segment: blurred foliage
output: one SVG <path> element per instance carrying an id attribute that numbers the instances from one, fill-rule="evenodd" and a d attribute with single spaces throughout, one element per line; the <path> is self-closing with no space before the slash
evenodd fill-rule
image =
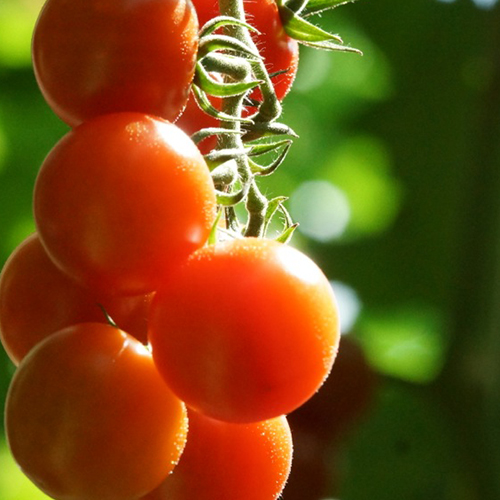
<path id="1" fill-rule="evenodd" d="M 302 224 L 293 242 L 314 258 L 330 277 L 352 290 L 340 306 L 361 312 L 351 328 L 364 347 L 367 358 L 382 378 L 378 399 L 356 433 L 352 431 L 335 453 L 335 473 L 342 480 L 331 487 L 331 495 L 346 500 L 475 500 L 500 499 L 500 426 L 500 340 L 496 299 L 500 300 L 496 276 L 500 263 L 498 245 L 500 184 L 498 139 L 500 128 L 500 9 L 495 1 L 361 0 L 324 15 L 318 22 L 364 52 L 364 56 L 324 53 L 303 49 L 296 85 L 285 101 L 284 120 L 300 135 L 282 168 L 260 184 L 271 193 L 289 195 L 292 215 Z M 1 0 L 0 13 L 0 264 L 32 229 L 31 196 L 37 169 L 51 148 L 67 129 L 46 106 L 37 88 L 29 60 L 30 35 L 42 0 Z M 17 478 L 3 443 L 0 449 L 0 488 L 2 500 L 34 500 L 37 496 Z M 0 396 L 2 403 L 13 369 L 4 352 L 0 356 Z"/>

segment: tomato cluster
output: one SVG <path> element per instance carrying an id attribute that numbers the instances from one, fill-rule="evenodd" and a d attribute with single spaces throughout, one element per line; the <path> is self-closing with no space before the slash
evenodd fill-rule
<path id="1" fill-rule="evenodd" d="M 11 254 L 0 275 L 0 338 L 16 369 L 7 397 L 5 421 L 9 449 L 25 474 L 45 493 L 59 500 L 274 500 L 281 494 L 291 468 L 292 442 L 286 416 L 314 395 L 327 377 L 336 356 L 339 339 L 337 307 L 329 282 L 315 263 L 299 251 L 271 239 L 230 236 L 219 242 L 209 238 L 217 224 L 218 202 L 212 177 L 202 154 L 187 134 L 171 122 L 184 110 L 193 76 L 198 42 L 198 14 L 189 0 L 47 0 L 34 31 L 33 56 L 36 77 L 49 106 L 72 128 L 54 147 L 42 164 L 35 184 L 33 206 L 36 231 Z M 270 39 L 283 43 L 275 4 L 267 0 L 252 13 L 258 25 L 260 11 L 266 15 L 261 28 L 264 55 Z M 291 58 L 266 60 L 274 71 L 289 64 L 290 73 L 275 85 L 280 99 L 286 93 L 296 71 L 297 53 Z M 195 4 L 202 19 L 203 4 Z"/>

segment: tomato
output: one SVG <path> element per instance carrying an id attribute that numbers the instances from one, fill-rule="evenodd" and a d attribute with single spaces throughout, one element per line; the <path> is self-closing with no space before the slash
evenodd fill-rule
<path id="1" fill-rule="evenodd" d="M 185 445 L 187 429 L 187 414 L 184 404 L 172 394 L 156 370 L 149 351 L 137 340 L 112 326 L 94 323 L 83 323 L 59 331 L 38 344 L 23 360 L 15 373 L 8 391 L 5 413 L 6 436 L 12 455 L 23 471 L 43 492 L 56 499 L 87 500 L 135 500 L 157 487 L 175 466 Z"/>
<path id="2" fill-rule="evenodd" d="M 83 322 L 108 322 L 102 307 L 120 327 L 143 342 L 147 343 L 147 315 L 152 294 L 127 297 L 118 297 L 98 295 L 82 287 L 64 274 L 54 265 L 47 255 L 40 242 L 37 234 L 33 234 L 18 246 L 8 259 L 0 275 L 0 339 L 11 360 L 17 365 L 32 347 L 49 335 L 67 326 Z"/>
<path id="3" fill-rule="evenodd" d="M 298 68 L 299 52 L 298 42 L 287 35 L 283 27 L 275 0 L 244 0 L 244 6 L 247 22 L 258 30 L 260 34 L 252 33 L 253 39 L 264 59 L 267 70 L 270 74 L 285 71 L 287 72 L 276 76 L 272 80 L 277 97 L 281 100 L 285 97 L 292 85 Z M 217 0 L 193 0 L 199 19 L 200 26 L 203 26 L 206 22 L 220 14 Z M 261 99 L 261 92 L 257 89 L 251 93 L 251 97 L 257 100 Z"/>
<path id="4" fill-rule="evenodd" d="M 198 24 L 196 14 L 190 0 L 47 0 L 36 24 L 33 37 L 33 64 L 36 77 L 43 95 L 55 113 L 70 126 L 74 126 L 95 116 L 114 112 L 135 111 L 154 115 L 171 120 L 175 119 L 185 106 L 194 72 L 198 42 Z"/>
<path id="5" fill-rule="evenodd" d="M 242 238 L 203 248 L 193 254 L 186 264 L 159 289 L 151 304 L 149 323 L 149 336 L 156 365 L 173 391 L 189 406 L 213 418 L 231 422 L 252 422 L 272 418 L 291 412 L 315 393 L 329 373 L 336 354 L 339 338 L 337 306 L 329 282 L 315 263 L 299 251 L 275 241 L 255 238 Z"/>
<path id="6" fill-rule="evenodd" d="M 289 426 L 285 417 L 251 424 L 236 424 L 221 422 L 194 412 L 189 412 L 189 438 L 184 452 L 172 475 L 168 476 L 159 488 L 147 495 L 142 500 L 274 500 L 278 498 L 285 485 L 290 469 L 292 458 L 292 439 Z"/>
<path id="7" fill-rule="evenodd" d="M 205 161 L 192 141 L 175 125 L 146 115 L 133 113 L 117 113 L 96 118 L 69 132 L 53 149 L 43 163 L 36 181 L 34 193 L 34 216 L 40 239 L 50 257 L 59 268 L 89 288 L 109 294 L 140 294 L 154 291 L 161 280 L 192 252 L 205 243 L 215 218 L 216 202 L 214 187 Z"/>

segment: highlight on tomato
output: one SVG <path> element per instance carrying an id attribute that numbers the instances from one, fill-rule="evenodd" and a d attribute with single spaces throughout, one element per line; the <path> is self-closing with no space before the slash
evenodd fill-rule
<path id="1" fill-rule="evenodd" d="M 198 24 L 196 14 L 190 0 L 47 0 L 40 14 L 34 30 L 32 49 L 34 71 L 40 89 L 48 104 L 61 119 L 73 127 L 95 116 L 114 112 L 133 111 L 151 114 L 173 121 L 185 107 L 194 73 L 198 43 Z"/>
<path id="2" fill-rule="evenodd" d="M 149 337 L 156 366 L 174 392 L 190 407 L 213 418 L 237 423 L 254 422 L 287 414 L 302 404 L 316 392 L 329 373 L 336 355 L 340 334 L 336 302 L 329 282 L 317 265 L 305 255 L 292 247 L 270 240 L 255 238 L 242 238 L 204 247 L 193 254 L 185 265 L 158 290 L 151 304 L 149 324 Z"/>
<path id="3" fill-rule="evenodd" d="M 214 420 L 196 412 L 189 411 L 189 438 L 181 459 L 171 475 L 167 477 L 160 487 L 140 500 L 276 500 L 282 492 L 290 472 L 292 457 L 292 438 L 289 426 L 285 416 L 261 422 L 246 424 L 234 424 Z"/>
<path id="4" fill-rule="evenodd" d="M 153 291 L 168 274 L 194 251 L 205 243 L 215 218 L 216 204 L 215 191 L 208 167 L 201 154 L 189 137 L 176 126 L 164 120 L 137 113 L 117 113 L 93 119 L 72 130 L 57 143 L 44 161 L 37 178 L 34 193 L 34 215 L 38 233 L 45 249 L 56 265 L 74 279 L 91 289 L 109 294 L 124 295 L 144 294 Z"/>
<path id="5" fill-rule="evenodd" d="M 145 344 L 147 340 L 147 317 L 152 294 L 136 296 L 117 297 L 103 294 L 98 294 L 81 286 L 59 270 L 48 257 L 40 242 L 38 235 L 34 233 L 24 240 L 9 257 L 0 274 L 0 341 L 15 366 L 39 342 L 49 335 L 65 327 L 82 322 L 108 322 L 107 315 L 119 326 Z"/>
<path id="6" fill-rule="evenodd" d="M 90 500 L 135 500 L 156 488 L 176 465 L 185 445 L 187 433 L 187 415 L 185 406 L 167 387 L 156 370 L 150 352 L 137 340 L 113 326 L 95 323 L 83 323 L 58 331 L 33 348 L 20 364 L 11 382 L 8 392 L 5 411 L 5 427 L 8 444 L 14 458 L 28 478 L 44 492 L 55 499 Z"/>

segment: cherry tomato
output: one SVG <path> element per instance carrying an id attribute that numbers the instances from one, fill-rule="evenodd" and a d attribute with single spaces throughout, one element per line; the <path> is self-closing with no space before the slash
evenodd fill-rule
<path id="1" fill-rule="evenodd" d="M 17 365 L 33 346 L 49 335 L 65 327 L 84 322 L 108 322 L 102 307 L 118 326 L 147 344 L 147 316 L 152 294 L 127 297 L 102 296 L 84 288 L 61 272 L 48 257 L 40 242 L 37 234 L 33 234 L 18 246 L 8 259 L 0 275 L 0 340 L 13 363 Z"/>
<path id="2" fill-rule="evenodd" d="M 174 125 L 147 115 L 132 113 L 119 113 L 100 117 L 83 124 L 67 134 L 52 150 L 42 165 L 35 185 L 34 198 L 34 216 L 40 238 L 48 254 L 59 268 L 88 287 L 109 294 L 140 294 L 154 291 L 161 280 L 192 252 L 205 243 L 214 220 L 216 204 L 214 186 L 204 159 L 190 138 Z"/>
<path id="3" fill-rule="evenodd" d="M 84 323 L 61 330 L 50 336 L 33 348 L 20 364 L 11 382 L 6 401 L 6 434 L 11 452 L 24 473 L 45 493 L 56 499 L 89 500 L 134 500 L 157 488 L 178 461 L 186 441 L 187 416 L 184 404 L 172 394 L 156 370 L 149 351 L 137 340 L 112 326 L 94 323 Z"/>
<path id="4" fill-rule="evenodd" d="M 249 424 L 232 424 L 211 419 L 195 412 L 189 412 L 189 436 L 184 453 L 173 473 L 167 477 L 160 487 L 140 500 L 275 500 L 281 494 L 290 471 L 292 456 L 292 439 L 289 426 L 285 417 Z"/>
<path id="5" fill-rule="evenodd" d="M 271 240 L 252 238 L 242 238 L 203 248 L 193 254 L 187 263 L 157 292 L 151 304 L 149 324 L 149 337 L 158 369 L 172 389 L 189 406 L 213 418 L 231 422 L 252 422 L 272 418 L 291 412 L 315 393 L 329 373 L 336 354 L 339 338 L 337 306 L 328 280 L 313 261 L 297 250 Z"/>
<path id="6" fill-rule="evenodd" d="M 48 0 L 42 10 L 34 30 L 33 43 L 33 63 L 36 77 L 42 93 L 55 113 L 70 126 L 74 126 L 95 116 L 120 111 L 138 111 L 171 120 L 176 118 L 185 106 L 194 71 L 198 42 L 198 24 L 195 12 L 190 0 Z"/>
<path id="7" fill-rule="evenodd" d="M 284 30 L 275 0 L 244 0 L 244 6 L 247 22 L 257 29 L 259 33 L 252 33 L 252 37 L 264 59 L 269 74 L 287 71 L 272 78 L 277 97 L 281 100 L 285 97 L 292 85 L 298 68 L 299 50 L 298 42 L 287 35 Z M 192 0 L 198 15 L 200 26 L 203 26 L 206 22 L 220 14 L 217 0 Z M 258 100 L 262 98 L 258 89 L 251 93 L 251 97 Z"/>

